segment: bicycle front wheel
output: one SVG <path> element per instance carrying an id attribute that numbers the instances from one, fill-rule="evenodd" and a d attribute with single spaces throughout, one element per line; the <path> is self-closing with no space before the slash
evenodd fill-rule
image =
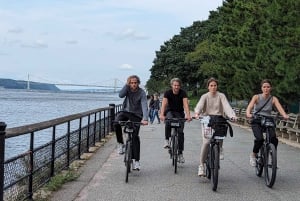
<path id="1" fill-rule="evenodd" d="M 174 137 L 174 151 L 173 155 L 174 159 L 174 171 L 175 175 L 177 173 L 177 169 L 178 155 L 178 139 L 177 135 L 175 136 Z"/>
<path id="2" fill-rule="evenodd" d="M 216 191 L 218 183 L 219 166 L 219 147 L 218 145 L 214 145 L 212 149 L 211 159 L 212 163 L 212 190 L 215 191 Z"/>
<path id="3" fill-rule="evenodd" d="M 211 172 L 210 157 L 210 151 L 209 149 L 205 163 L 205 173 L 207 178 L 210 179 L 211 179 Z"/>
<path id="4" fill-rule="evenodd" d="M 274 145 L 270 143 L 267 147 L 266 149 L 265 158 L 265 182 L 267 186 L 271 188 L 274 185 L 276 177 L 277 165 L 277 152 Z"/>
<path id="5" fill-rule="evenodd" d="M 124 156 L 125 168 L 126 166 L 125 175 L 125 180 L 126 184 L 128 182 L 128 178 L 129 174 L 131 171 L 132 156 L 131 143 L 129 140 L 126 144 L 125 154 Z"/>
<path id="6" fill-rule="evenodd" d="M 262 146 L 260 149 L 259 153 L 257 154 L 256 161 L 256 168 L 255 166 L 256 175 L 259 177 L 261 177 L 263 171 L 264 163 L 264 155 L 263 157 L 264 150 L 263 152 L 264 147 Z"/>

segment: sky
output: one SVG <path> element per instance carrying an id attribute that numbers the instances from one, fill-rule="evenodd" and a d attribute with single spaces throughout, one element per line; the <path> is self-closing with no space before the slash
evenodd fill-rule
<path id="1" fill-rule="evenodd" d="M 222 5 L 223 0 L 187 0 L 183 1 L 167 0 L 50 0 L 0 0 L 0 78 L 7 78 L 21 80 L 30 80 L 39 82 L 108 85 L 125 82 L 128 76 L 134 74 L 139 76 L 143 85 L 150 77 L 150 72 L 155 56 L 155 52 L 160 50 L 160 46 L 170 39 L 175 35 L 180 33 L 180 29 L 191 26 L 194 21 L 202 21 L 208 19 L 209 11 L 215 10 Z"/>

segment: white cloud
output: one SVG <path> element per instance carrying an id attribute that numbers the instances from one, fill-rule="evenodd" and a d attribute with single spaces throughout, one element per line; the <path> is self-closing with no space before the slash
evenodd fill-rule
<path id="1" fill-rule="evenodd" d="M 72 45 L 77 44 L 79 42 L 76 40 L 66 40 L 66 43 Z"/>
<path id="2" fill-rule="evenodd" d="M 23 29 L 19 27 L 15 27 L 15 28 L 8 29 L 9 34 L 10 33 L 19 34 L 23 32 Z"/>
<path id="3" fill-rule="evenodd" d="M 134 68 L 129 64 L 123 64 L 119 67 L 121 68 L 119 69 L 130 70 Z"/>
<path id="4" fill-rule="evenodd" d="M 29 43 L 23 43 L 22 42 L 21 47 L 28 48 L 47 48 L 48 46 L 44 41 L 40 40 L 35 40 L 37 41 L 27 44 Z"/>

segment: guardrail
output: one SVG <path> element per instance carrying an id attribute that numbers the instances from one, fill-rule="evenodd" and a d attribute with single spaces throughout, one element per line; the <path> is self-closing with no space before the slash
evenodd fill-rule
<path id="1" fill-rule="evenodd" d="M 121 110 L 122 105 L 118 105 L 110 104 L 109 107 L 101 108 L 42 122 L 19 127 L 5 129 L 7 128 L 5 122 L 0 122 L 0 201 L 6 200 L 10 201 L 32 199 L 33 193 L 63 169 L 68 169 L 70 165 L 73 161 L 78 160 L 83 153 L 89 152 L 89 148 L 93 146 L 113 130 L 112 123 L 117 112 Z M 28 150 L 5 160 L 5 141 L 9 138 L 17 138 L 21 136 L 27 136 L 29 139 Z M 50 136 L 49 142 L 36 146 L 36 137 Z"/>

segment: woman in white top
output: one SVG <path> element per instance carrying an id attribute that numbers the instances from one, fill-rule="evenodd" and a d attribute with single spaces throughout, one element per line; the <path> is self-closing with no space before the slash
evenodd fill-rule
<path id="1" fill-rule="evenodd" d="M 210 78 L 207 82 L 208 92 L 202 95 L 194 110 L 195 114 L 194 113 L 195 118 L 199 118 L 199 116 L 218 115 L 222 116 L 225 114 L 224 113 L 230 118 L 233 120 L 236 120 L 236 115 L 229 103 L 225 95 L 217 90 L 218 85 L 218 81 L 214 78 Z M 203 142 L 201 149 L 200 156 L 200 163 L 198 171 L 198 176 L 205 176 L 204 169 L 204 163 L 206 159 L 207 154 L 210 141 L 210 140 L 205 137 L 204 134 L 204 126 L 202 126 L 202 130 Z M 221 146 L 220 153 L 220 160 L 224 159 L 223 150 Z M 222 147 L 222 142 L 221 145 Z"/>

